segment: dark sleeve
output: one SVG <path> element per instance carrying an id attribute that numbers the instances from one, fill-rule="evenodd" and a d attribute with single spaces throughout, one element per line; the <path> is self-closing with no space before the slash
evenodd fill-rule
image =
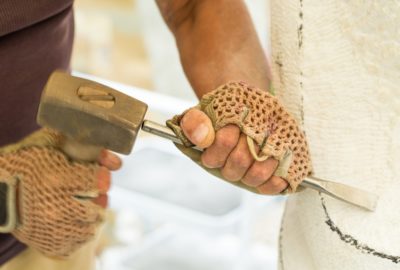
<path id="1" fill-rule="evenodd" d="M 2 183 L 0 183 L 0 224 L 2 225 L 5 223 L 6 219 L 6 196 L 7 188 L 6 184 Z"/>
<path id="2" fill-rule="evenodd" d="M 0 78 L 1 84 L 0 91 L 1 95 L 0 114 L 0 146 L 16 142 L 40 127 L 36 123 L 36 115 L 41 93 L 49 75 L 56 69 L 68 70 L 72 46 L 74 30 L 72 0 L 34 0 L 0 0 Z M 11 234 L 0 234 L 0 266 L 19 254 L 27 247 L 20 242 Z M 0 203 L 0 212 L 1 224 L 5 221 L 4 203 Z M 0 198 L 3 202 L 6 190 L 0 187 Z M 14 8 L 17 3 L 25 8 Z M 30 11 L 25 13 L 20 11 Z"/>

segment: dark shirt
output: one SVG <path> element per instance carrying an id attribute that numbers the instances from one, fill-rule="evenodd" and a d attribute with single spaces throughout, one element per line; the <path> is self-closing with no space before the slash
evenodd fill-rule
<path id="1" fill-rule="evenodd" d="M 68 69 L 71 54 L 74 31 L 72 4 L 73 0 L 0 0 L 0 132 L 0 146 L 16 142 L 38 128 L 35 120 L 41 92 L 51 72 L 56 69 Z M 10 234 L 0 234 L 0 266 L 26 248 L 23 244 L 19 242 Z"/>

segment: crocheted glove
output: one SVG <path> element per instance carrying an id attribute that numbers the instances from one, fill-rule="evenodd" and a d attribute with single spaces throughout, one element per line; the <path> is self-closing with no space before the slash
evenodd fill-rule
<path id="1" fill-rule="evenodd" d="M 17 207 L 18 223 L 12 234 L 18 239 L 29 246 L 37 249 L 45 255 L 65 258 L 93 237 L 99 224 L 103 219 L 103 208 L 86 199 L 95 197 L 98 193 L 97 182 L 95 174 L 97 165 L 72 162 L 62 153 L 57 148 L 62 138 L 59 134 L 43 128 L 17 144 L 11 145 L 0 149 L 0 182 L 17 185 Z"/>
<path id="2" fill-rule="evenodd" d="M 287 112 L 277 99 L 265 91 L 249 86 L 242 82 L 231 82 L 217 88 L 217 89 L 204 95 L 200 102 L 196 107 L 206 113 L 211 120 L 216 131 L 229 124 L 237 125 L 243 133 L 247 135 L 247 140 L 250 151 L 255 160 L 262 161 L 272 157 L 279 161 L 279 165 L 274 174 L 288 181 L 289 185 L 287 192 L 295 192 L 298 186 L 304 178 L 312 172 L 312 168 L 309 151 L 304 133 L 300 129 L 294 118 Z M 193 150 L 189 150 L 193 145 L 185 136 L 180 127 L 180 121 L 185 113 L 167 121 L 167 124 L 183 142 L 186 147 L 178 146 L 184 153 L 193 159 L 196 163 L 200 164 L 200 155 Z M 208 171 L 222 178 L 220 174 L 214 169 L 209 169 L 202 166 Z M 260 147 L 260 153 L 256 153 L 255 148 L 255 143 Z M 254 191 L 240 183 L 241 186 Z"/>

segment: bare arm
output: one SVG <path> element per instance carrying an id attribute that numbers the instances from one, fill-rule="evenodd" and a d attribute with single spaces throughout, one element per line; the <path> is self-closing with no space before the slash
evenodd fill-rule
<path id="1" fill-rule="evenodd" d="M 165 21 L 175 37 L 184 70 L 190 82 L 198 97 L 222 84 L 232 80 L 242 80 L 263 89 L 268 89 L 269 83 L 269 70 L 267 60 L 259 41 L 247 9 L 242 0 L 156 0 Z"/>
<path id="2" fill-rule="evenodd" d="M 268 63 L 243 0 L 157 0 L 158 5 L 167 24 L 175 37 L 184 70 L 190 82 L 198 97 L 202 97 L 206 93 L 227 82 L 241 80 L 263 89 L 268 89 L 270 80 Z M 278 161 L 269 157 L 266 161 L 255 161 L 248 148 L 246 137 L 236 125 L 227 125 L 215 132 L 208 116 L 203 112 L 193 108 L 185 114 L 180 123 L 181 128 L 189 140 L 196 145 L 206 149 L 201 156 L 201 163 L 208 168 L 218 168 L 225 180 L 236 182 L 240 181 L 247 186 L 257 188 L 260 193 L 267 194 L 278 194 L 287 188 L 288 184 L 285 180 L 273 175 L 278 165 Z"/>

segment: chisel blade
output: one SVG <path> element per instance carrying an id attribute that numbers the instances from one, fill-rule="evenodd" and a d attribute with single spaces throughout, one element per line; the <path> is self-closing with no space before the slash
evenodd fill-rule
<path id="1" fill-rule="evenodd" d="M 329 181 L 309 176 L 301 183 L 301 185 L 319 191 L 343 201 L 361 207 L 370 211 L 374 211 L 377 205 L 378 197 L 376 194 L 347 185 L 341 183 Z"/>

